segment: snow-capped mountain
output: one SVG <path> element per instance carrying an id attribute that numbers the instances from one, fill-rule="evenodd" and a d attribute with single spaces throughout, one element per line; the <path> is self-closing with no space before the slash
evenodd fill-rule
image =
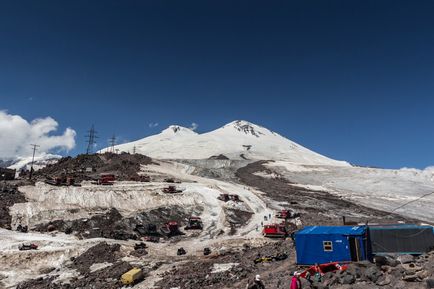
<path id="1" fill-rule="evenodd" d="M 222 127 L 207 133 L 199 134 L 187 128 L 181 126 L 175 125 L 170 126 L 159 134 L 147 137 L 136 141 L 115 146 L 115 150 L 119 150 L 119 152 L 134 152 L 161 159 L 205 159 L 222 154 L 231 159 L 276 160 L 283 160 L 297 163 L 319 165 L 350 166 L 347 162 L 334 160 L 314 152 L 270 130 L 246 121 L 237 120 L 227 124 Z M 108 152 L 111 148 L 105 148 L 99 152 Z"/>
<path id="2" fill-rule="evenodd" d="M 38 170 L 50 164 L 56 163 L 61 157 L 60 155 L 55 155 L 46 153 L 42 153 L 42 154 L 35 156 L 33 166 L 34 170 Z M 32 158 L 31 156 L 29 157 L 17 157 L 16 159 L 3 162 L 6 164 L 7 162 L 7 167 L 11 169 L 21 170 L 22 169 L 30 170 L 31 162 L 32 162 Z"/>

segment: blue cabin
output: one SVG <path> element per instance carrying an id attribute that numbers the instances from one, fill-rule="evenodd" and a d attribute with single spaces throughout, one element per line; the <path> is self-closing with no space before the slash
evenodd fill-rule
<path id="1" fill-rule="evenodd" d="M 309 265 L 317 263 L 343 262 L 367 260 L 369 255 L 367 249 L 368 247 L 367 230 L 366 226 L 310 226 L 302 229 L 295 234 L 295 240 L 297 260 L 297 264 L 302 265 Z"/>

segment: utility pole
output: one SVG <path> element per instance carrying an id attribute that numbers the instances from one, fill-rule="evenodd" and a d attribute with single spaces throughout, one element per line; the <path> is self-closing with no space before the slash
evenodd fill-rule
<path id="1" fill-rule="evenodd" d="M 30 171 L 29 176 L 29 180 L 33 179 L 32 178 L 33 172 L 33 168 L 35 153 L 37 149 L 37 147 L 41 147 L 39 145 L 35 144 L 31 144 L 31 145 L 33 148 L 33 153 L 32 158 Z"/>
<path id="2" fill-rule="evenodd" d="M 110 148 L 110 152 L 114 153 L 115 152 L 116 138 L 114 133 L 113 135 L 110 139 L 109 142 Z"/>
<path id="3" fill-rule="evenodd" d="M 96 134 L 97 134 L 97 131 L 95 131 L 94 126 L 93 124 L 91 128 L 88 132 L 88 135 L 84 136 L 87 138 L 87 147 L 86 154 L 90 154 L 92 152 L 93 148 L 93 147 L 96 143 L 96 138 L 98 138 Z"/>
<path id="4" fill-rule="evenodd" d="M 134 144 L 133 149 L 133 154 L 136 154 L 136 146 Z"/>

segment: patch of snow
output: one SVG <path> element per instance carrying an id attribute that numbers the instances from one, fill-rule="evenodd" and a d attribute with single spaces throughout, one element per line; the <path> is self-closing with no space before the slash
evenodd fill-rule
<path id="1" fill-rule="evenodd" d="M 102 269 L 103 269 L 112 265 L 114 264 L 111 263 L 106 262 L 102 263 L 95 263 L 89 267 L 90 271 L 90 272 L 94 272 L 99 270 Z"/>
<path id="2" fill-rule="evenodd" d="M 235 267 L 239 265 L 239 263 L 214 263 L 213 266 L 211 273 L 218 273 L 228 271 Z"/>

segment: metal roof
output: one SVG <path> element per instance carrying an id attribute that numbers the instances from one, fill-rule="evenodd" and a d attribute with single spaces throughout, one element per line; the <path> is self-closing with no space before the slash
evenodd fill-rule
<path id="1" fill-rule="evenodd" d="M 304 234 L 309 235 L 307 234 L 316 235 L 325 235 L 329 234 L 342 235 L 360 235 L 364 234 L 366 230 L 366 226 L 309 226 L 305 227 L 301 230 L 296 233 L 299 234 Z"/>

